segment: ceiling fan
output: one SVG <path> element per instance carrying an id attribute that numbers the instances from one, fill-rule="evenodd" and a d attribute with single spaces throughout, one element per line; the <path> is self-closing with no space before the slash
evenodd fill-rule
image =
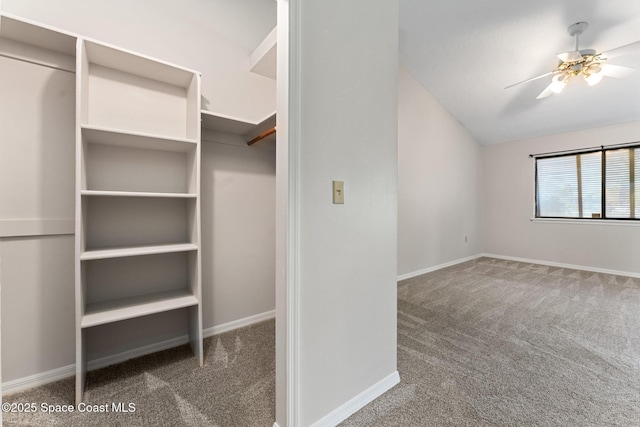
<path id="1" fill-rule="evenodd" d="M 588 27 L 588 22 L 577 22 L 568 27 L 569 36 L 575 37 L 575 50 L 558 54 L 560 61 L 557 67 L 553 71 L 505 87 L 505 89 L 518 85 L 540 79 L 552 75 L 551 83 L 538 95 L 537 99 L 545 98 L 555 93 L 561 93 L 570 79 L 581 77 L 591 86 L 595 85 L 601 81 L 604 76 L 617 77 L 617 78 L 626 77 L 637 69 L 610 64 L 605 61 L 633 52 L 640 49 L 640 41 L 638 41 L 599 53 L 592 49 L 579 49 L 579 37 Z"/>

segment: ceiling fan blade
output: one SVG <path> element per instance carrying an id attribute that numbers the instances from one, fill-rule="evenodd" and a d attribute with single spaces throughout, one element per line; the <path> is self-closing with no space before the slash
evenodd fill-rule
<path id="1" fill-rule="evenodd" d="M 605 59 L 609 59 L 613 58 L 632 53 L 640 53 L 640 40 L 632 43 L 625 45 L 600 53 L 601 58 Z"/>
<path id="2" fill-rule="evenodd" d="M 569 51 L 571 52 L 566 52 L 557 54 L 557 57 L 563 62 L 573 62 L 580 61 L 583 57 L 580 53 L 579 51 Z"/>
<path id="3" fill-rule="evenodd" d="M 606 63 L 601 65 L 601 71 L 603 75 L 611 77 L 619 78 L 623 78 L 628 76 L 632 74 L 638 70 L 633 68 L 620 66 Z"/>
<path id="4" fill-rule="evenodd" d="M 553 85 L 553 83 L 551 83 L 535 98 L 538 99 L 542 99 L 547 97 L 553 94 L 553 92 L 551 88 Z"/>
<path id="5" fill-rule="evenodd" d="M 556 71 L 552 71 L 529 79 L 515 83 L 505 87 L 504 89 L 506 89 L 525 83 L 537 80 L 544 77 L 552 75 L 556 73 Z"/>

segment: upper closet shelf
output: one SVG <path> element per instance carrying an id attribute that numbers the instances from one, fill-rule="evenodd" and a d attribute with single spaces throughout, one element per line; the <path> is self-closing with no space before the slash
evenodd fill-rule
<path id="1" fill-rule="evenodd" d="M 161 61 L 93 41 L 84 40 L 79 46 L 80 52 L 78 66 L 80 94 L 80 124 L 94 127 L 120 130 L 124 132 L 159 135 L 163 135 L 168 139 L 188 139 L 197 140 L 199 136 L 198 113 L 200 109 L 199 84 L 200 80 L 199 73 Z"/>
<path id="2" fill-rule="evenodd" d="M 39 24 L 35 24 L 21 18 L 14 17 L 3 13 L 0 18 L 0 37 L 6 39 L 71 56 L 75 56 L 76 42 L 76 37 L 61 30 Z"/>
<path id="3" fill-rule="evenodd" d="M 2 13 L 0 17 L 0 55 L 19 60 L 42 65 L 47 67 L 71 72 L 75 72 L 75 54 L 77 37 L 63 31 L 50 27 L 34 24 L 29 21 Z"/>
<path id="4" fill-rule="evenodd" d="M 277 72 L 277 27 L 275 27 L 266 37 L 255 50 L 250 57 L 250 71 L 275 80 Z"/>
<path id="5" fill-rule="evenodd" d="M 260 122 L 253 122 L 241 119 L 231 117 L 203 110 L 201 113 L 202 123 L 202 129 L 205 130 L 226 133 L 240 136 L 248 142 L 257 136 L 274 128 L 276 124 L 276 113 L 274 112 Z M 272 135 L 272 139 L 275 140 L 275 135 Z M 263 141 L 268 141 L 268 138 Z"/>
<path id="6" fill-rule="evenodd" d="M 113 47 L 105 44 L 93 42 L 87 40 L 85 45 L 86 53 L 89 63 L 117 70 L 128 74 L 135 75 L 176 86 L 187 88 L 191 83 L 193 76 L 196 72 L 185 68 L 139 54 L 135 54 L 122 49 Z"/>

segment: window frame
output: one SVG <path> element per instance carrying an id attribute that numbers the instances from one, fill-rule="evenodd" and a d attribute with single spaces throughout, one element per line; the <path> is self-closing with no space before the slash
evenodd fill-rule
<path id="1" fill-rule="evenodd" d="M 533 220 L 556 220 L 579 221 L 610 222 L 626 221 L 635 222 L 640 222 L 640 216 L 636 217 L 607 217 L 606 192 L 606 152 L 611 151 L 626 149 L 640 150 L 640 142 L 634 142 L 632 143 L 609 146 L 603 146 L 585 149 L 572 150 L 561 152 L 546 153 L 535 155 L 530 155 L 534 160 L 534 216 Z M 538 174 L 538 159 L 544 159 L 583 155 L 584 154 L 601 153 L 601 208 L 600 217 L 590 217 L 544 216 L 540 216 L 540 208 Z M 630 172 L 630 211 L 630 215 L 635 215 L 635 205 L 640 202 L 635 196 L 635 163 L 634 156 L 630 156 L 630 162 L 629 166 Z M 581 208 L 582 203 L 580 189 L 581 185 L 578 184 L 578 203 Z M 579 211 L 583 210 L 579 207 Z M 578 174 L 581 172 L 577 170 Z"/>

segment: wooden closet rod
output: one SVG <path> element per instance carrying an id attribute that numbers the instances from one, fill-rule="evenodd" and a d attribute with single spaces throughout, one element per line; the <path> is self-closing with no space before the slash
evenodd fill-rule
<path id="1" fill-rule="evenodd" d="M 264 132 L 247 142 L 247 145 L 251 146 L 252 145 L 276 132 L 276 128 L 274 126 L 273 128 L 268 130 Z"/>

